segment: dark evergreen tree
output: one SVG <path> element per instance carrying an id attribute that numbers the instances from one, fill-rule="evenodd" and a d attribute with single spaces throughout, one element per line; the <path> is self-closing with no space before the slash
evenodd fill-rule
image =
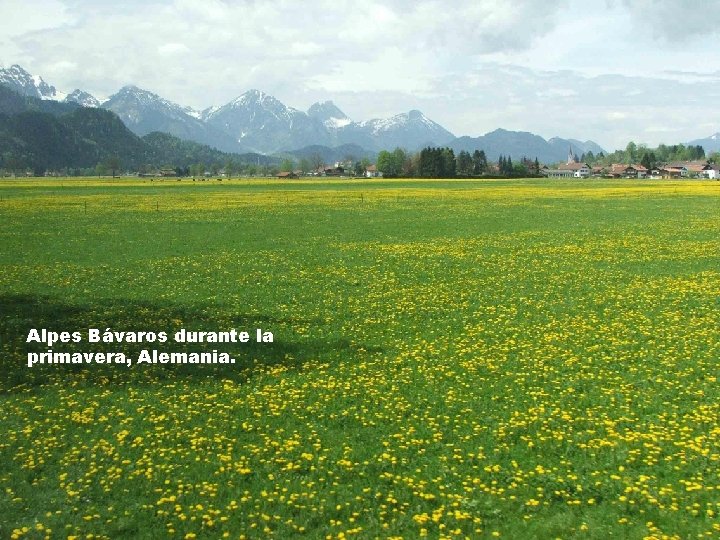
<path id="1" fill-rule="evenodd" d="M 457 157 L 457 172 L 459 175 L 468 176 L 473 173 L 473 161 L 472 157 L 469 152 L 462 150 Z"/>
<path id="2" fill-rule="evenodd" d="M 505 174 L 510 175 L 512 175 L 514 171 L 512 160 L 510 156 L 508 156 L 506 163 L 506 170 Z"/>
<path id="3" fill-rule="evenodd" d="M 473 174 L 478 175 L 483 174 L 487 172 L 487 158 L 485 154 L 484 150 L 478 150 L 476 149 L 473 154 Z"/>
<path id="4" fill-rule="evenodd" d="M 652 164 L 650 156 L 647 152 L 645 152 L 642 157 L 641 161 L 641 165 L 647 169 L 650 170 L 652 169 Z"/>
<path id="5" fill-rule="evenodd" d="M 441 178 L 452 178 L 456 177 L 456 161 L 455 157 L 454 152 L 451 148 L 443 148 L 441 151 L 441 161 L 442 165 Z"/>

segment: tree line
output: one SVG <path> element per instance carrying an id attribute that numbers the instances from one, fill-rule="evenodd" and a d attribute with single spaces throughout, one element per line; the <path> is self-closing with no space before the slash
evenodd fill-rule
<path id="1" fill-rule="evenodd" d="M 716 152 L 707 157 L 704 148 L 700 145 L 685 145 L 681 144 L 671 145 L 661 144 L 655 148 L 650 148 L 645 145 L 630 141 L 624 149 L 607 154 L 599 153 L 595 155 L 592 151 L 582 154 L 577 160 L 590 165 L 609 166 L 616 163 L 629 165 L 640 164 L 648 169 L 652 169 L 662 164 L 670 162 L 698 161 L 707 159 L 712 162 L 720 162 L 720 155 Z"/>
<path id="2" fill-rule="evenodd" d="M 387 177 L 450 178 L 484 176 L 488 175 L 514 177 L 525 177 L 540 174 L 540 165 L 538 160 L 523 159 L 514 164 L 510 156 L 500 156 L 498 163 L 491 163 L 483 150 L 476 149 L 471 155 L 468 151 L 462 150 L 456 155 L 453 149 L 448 147 L 427 147 L 416 153 L 410 153 L 400 148 L 391 151 L 383 150 L 378 154 L 377 169 Z"/>

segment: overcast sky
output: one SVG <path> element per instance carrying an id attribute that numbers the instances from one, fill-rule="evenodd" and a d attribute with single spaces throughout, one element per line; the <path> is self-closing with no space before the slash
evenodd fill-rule
<path id="1" fill-rule="evenodd" d="M 629 140 L 650 144 L 683 142 L 720 132 L 720 0 L 479 0 L 464 2 L 448 0 L 386 0 L 381 2 L 257 0 L 137 0 L 109 2 L 85 0 L 0 0 L 0 67 L 18 64 L 67 93 L 78 87 L 104 98 L 126 84 L 134 84 L 178 103 L 200 109 L 225 103 L 252 87 L 270 93 L 291 107 L 305 110 L 315 101 L 331 100 L 356 121 L 418 109 L 457 135 L 479 136 L 498 127 L 533 132 L 545 137 L 592 139 L 609 150 L 624 147 Z"/>

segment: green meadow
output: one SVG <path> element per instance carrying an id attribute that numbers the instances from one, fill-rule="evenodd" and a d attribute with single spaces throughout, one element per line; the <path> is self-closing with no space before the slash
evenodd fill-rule
<path id="1" fill-rule="evenodd" d="M 697 538 L 720 537 L 720 181 L 499 180 L 475 181 L 164 180 L 1 179 L 0 188 L 0 537 L 5 538 L 586 538 Z M 132 363 L 28 364 L 29 355 L 48 351 L 75 353 L 123 353 Z M 233 364 L 137 363 L 146 351 L 228 354 Z M 249 331 L 248 343 L 174 343 L 172 336 L 179 331 Z M 168 342 L 88 342 L 88 330 L 167 333 Z M 81 333 L 79 342 L 47 344 L 27 340 L 31 329 Z M 256 342 L 256 329 L 272 333 L 272 342 Z"/>

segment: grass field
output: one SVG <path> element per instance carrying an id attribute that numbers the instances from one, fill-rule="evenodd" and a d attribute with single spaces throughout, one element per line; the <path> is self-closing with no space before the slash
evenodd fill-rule
<path id="1" fill-rule="evenodd" d="M 720 536 L 720 182 L 713 181 L 269 181 L 4 180 L 0 189 L 0 537 L 103 538 L 295 538 L 695 538 Z M 47 352 L 47 345 L 25 342 L 31 328 L 87 333 L 88 328 L 134 331 L 261 329 L 274 333 L 274 343 L 196 345 L 80 342 L 53 345 L 53 351 L 121 351 L 134 358 L 143 349 L 231 352 L 233 365 L 27 365 L 28 352 Z"/>

